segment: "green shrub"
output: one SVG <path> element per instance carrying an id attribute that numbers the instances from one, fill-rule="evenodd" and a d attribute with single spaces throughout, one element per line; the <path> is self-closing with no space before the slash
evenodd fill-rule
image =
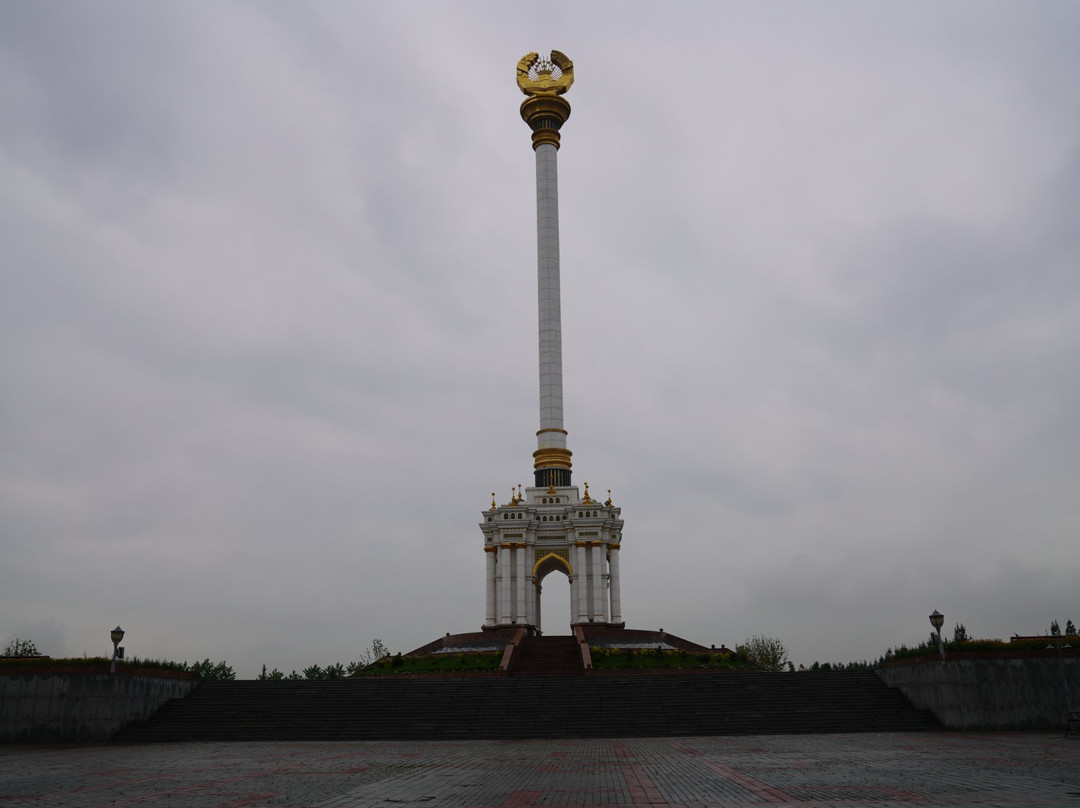
<path id="1" fill-rule="evenodd" d="M 7 657 L 23 658 L 40 656 L 40 652 L 32 641 L 19 639 L 18 635 L 15 635 L 13 640 L 7 643 L 3 650 L 2 656 Z"/>

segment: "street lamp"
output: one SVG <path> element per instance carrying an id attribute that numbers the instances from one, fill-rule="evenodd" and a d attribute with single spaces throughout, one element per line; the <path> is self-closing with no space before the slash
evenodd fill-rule
<path id="1" fill-rule="evenodd" d="M 119 647 L 119 643 L 123 640 L 125 633 L 119 625 L 109 633 L 114 647 L 113 651 L 110 674 L 115 674 L 116 670 L 116 662 L 117 658 L 123 658 L 123 649 Z"/>
<path id="2" fill-rule="evenodd" d="M 929 615 L 929 619 L 936 632 L 939 649 L 940 657 L 943 661 L 945 659 L 945 655 L 943 643 L 941 637 L 941 628 L 944 622 L 944 615 L 940 613 L 936 609 Z"/>

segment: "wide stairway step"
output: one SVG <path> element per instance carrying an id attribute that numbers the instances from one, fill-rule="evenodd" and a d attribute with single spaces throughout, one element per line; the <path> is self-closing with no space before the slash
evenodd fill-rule
<path id="1" fill-rule="evenodd" d="M 195 741 L 405 740 L 563 738 L 911 731 L 940 729 L 928 711 L 915 709 L 899 690 L 887 687 L 872 671 L 829 672 L 477 677 L 473 678 L 409 677 L 376 677 L 322 681 L 245 681 L 201 683 L 187 698 L 171 700 L 147 720 L 128 725 L 113 740 L 120 743 Z"/>
<path id="2" fill-rule="evenodd" d="M 536 636 L 523 638 L 508 672 L 514 676 L 548 675 L 571 676 L 585 673 L 577 640 L 571 636 Z"/>

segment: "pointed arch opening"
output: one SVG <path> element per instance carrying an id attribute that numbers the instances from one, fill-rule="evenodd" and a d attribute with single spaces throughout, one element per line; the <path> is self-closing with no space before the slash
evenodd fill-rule
<path id="1" fill-rule="evenodd" d="M 551 552 L 539 559 L 534 566 L 533 575 L 536 582 L 536 599 L 535 612 L 537 625 L 544 635 L 567 635 L 572 633 L 571 622 L 571 585 L 572 568 L 569 562 L 562 554 Z"/>

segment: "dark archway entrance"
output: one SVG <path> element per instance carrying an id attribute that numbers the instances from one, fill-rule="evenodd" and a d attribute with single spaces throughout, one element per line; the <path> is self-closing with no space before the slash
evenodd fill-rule
<path id="1" fill-rule="evenodd" d="M 545 636 L 571 635 L 572 592 L 570 584 L 571 569 L 569 563 L 561 554 L 553 552 L 541 559 L 534 568 L 535 594 L 536 599 L 535 612 L 537 626 Z"/>

